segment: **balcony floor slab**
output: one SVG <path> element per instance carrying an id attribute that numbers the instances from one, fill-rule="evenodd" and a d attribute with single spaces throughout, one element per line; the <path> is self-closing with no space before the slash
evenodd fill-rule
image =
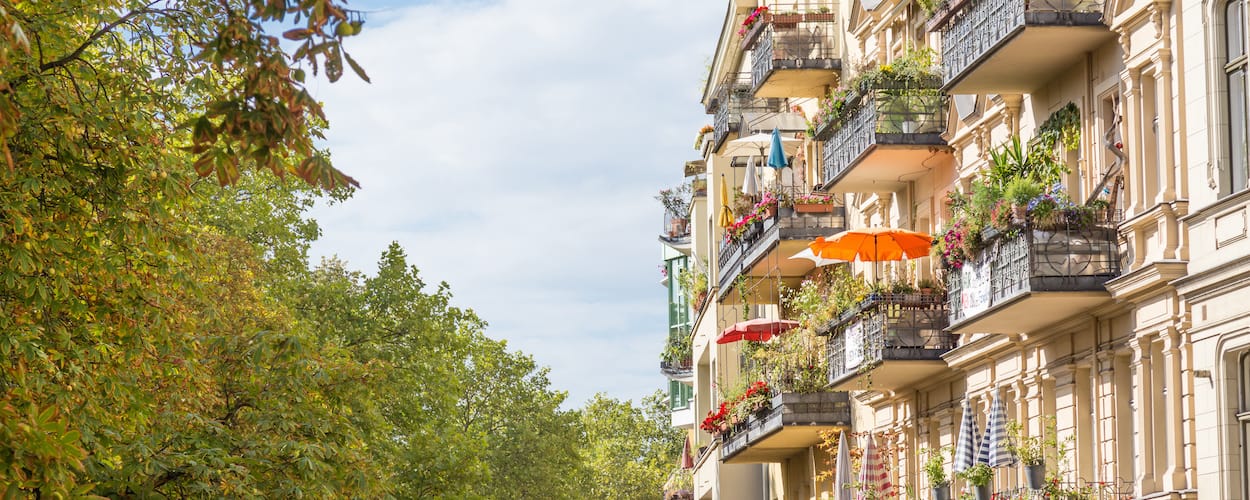
<path id="1" fill-rule="evenodd" d="M 829 386 L 829 390 L 838 391 L 879 390 L 894 391 L 914 385 L 919 382 L 932 378 L 948 369 L 946 362 L 935 356 L 935 360 L 886 360 L 864 373 L 850 372 Z"/>
<path id="2" fill-rule="evenodd" d="M 1027 26 L 1004 38 L 996 49 L 991 49 L 989 54 L 962 71 L 957 77 L 944 85 L 944 89 L 950 94 L 1030 93 L 1050 81 L 1077 62 L 1082 54 L 1092 51 L 1101 45 L 1114 39 L 1114 34 L 1104 25 L 1088 26 Z"/>
<path id="3" fill-rule="evenodd" d="M 1017 334 L 1035 332 L 1047 326 L 1100 306 L 1112 301 L 1108 291 L 1093 291 L 1026 292 L 951 324 L 946 331 L 953 333 L 972 333 Z"/>

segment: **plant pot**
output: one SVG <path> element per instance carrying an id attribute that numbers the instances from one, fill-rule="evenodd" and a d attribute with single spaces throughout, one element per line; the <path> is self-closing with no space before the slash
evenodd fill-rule
<path id="1" fill-rule="evenodd" d="M 830 22 L 836 20 L 834 13 L 831 12 L 827 13 L 807 13 L 803 15 L 804 21 L 811 22 Z"/>
<path id="2" fill-rule="evenodd" d="M 777 214 L 778 206 L 775 204 L 765 206 L 762 214 L 763 218 L 767 219 L 774 218 Z"/>
<path id="3" fill-rule="evenodd" d="M 777 212 L 779 217 L 786 218 L 793 217 L 795 210 L 792 206 L 780 206 Z"/>
<path id="4" fill-rule="evenodd" d="M 1024 224 L 1026 220 L 1027 216 L 1027 206 L 1012 204 L 1012 219 L 1013 223 L 1018 224 Z"/>
<path id="5" fill-rule="evenodd" d="M 686 234 L 686 229 L 688 224 L 688 220 L 684 218 L 670 218 L 669 237 L 678 237 Z"/>
<path id="6" fill-rule="evenodd" d="M 1026 465 L 1025 469 L 1028 488 L 1034 490 L 1039 490 L 1043 488 L 1045 484 L 1045 478 L 1046 468 L 1045 464 L 1039 464 L 1037 465 Z"/>
<path id="7" fill-rule="evenodd" d="M 942 483 L 944 484 L 937 485 L 932 488 L 934 500 L 950 500 L 950 488 L 949 483 Z"/>
<path id="8" fill-rule="evenodd" d="M 794 204 L 794 211 L 798 213 L 831 213 L 833 210 L 833 205 L 829 204 Z"/>
<path id="9" fill-rule="evenodd" d="M 991 500 L 992 496 L 991 489 L 989 483 L 984 485 L 978 485 L 973 487 L 974 496 L 976 500 Z"/>

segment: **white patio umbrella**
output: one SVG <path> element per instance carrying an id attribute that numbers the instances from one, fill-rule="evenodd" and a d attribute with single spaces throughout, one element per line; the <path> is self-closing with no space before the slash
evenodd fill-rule
<path id="1" fill-rule="evenodd" d="M 995 393 L 991 405 L 990 414 L 987 422 L 986 431 L 983 437 L 977 459 L 977 463 L 983 463 L 995 468 L 999 467 L 1015 465 L 1017 459 L 1008 449 L 1008 441 L 1006 433 L 1006 425 L 1007 421 L 1005 408 L 997 393 Z"/>
<path id="2" fill-rule="evenodd" d="M 893 487 L 889 480 L 889 473 L 884 462 L 881 458 L 875 444 L 874 435 L 870 432 L 867 437 L 868 440 L 861 465 L 859 481 L 862 489 L 857 492 L 857 499 L 864 500 L 870 497 L 866 493 L 870 491 L 874 493 L 870 498 L 890 498 Z"/>
<path id="3" fill-rule="evenodd" d="M 817 255 L 809 248 L 805 248 L 805 249 L 789 257 L 791 260 L 806 259 L 811 261 L 818 267 L 847 262 L 847 261 L 839 259 L 824 258 Z"/>
<path id="4" fill-rule="evenodd" d="M 845 431 L 839 431 L 838 450 L 835 465 L 835 474 L 834 495 L 832 500 L 852 500 L 852 490 L 849 485 L 852 481 L 852 476 L 849 445 L 846 438 Z"/>
<path id="5" fill-rule="evenodd" d="M 952 469 L 956 472 L 962 472 L 967 470 L 975 464 L 977 452 L 977 448 L 980 438 L 975 418 L 972 409 L 970 399 L 966 395 L 963 404 L 963 415 L 961 419 L 955 452 L 954 463 Z"/>
<path id="6" fill-rule="evenodd" d="M 771 133 L 760 133 L 729 141 L 720 154 L 725 157 L 734 157 L 755 155 L 766 158 L 773 141 Z M 783 150 L 787 157 L 796 153 L 803 141 L 798 139 L 782 137 L 781 142 Z"/>
<path id="7" fill-rule="evenodd" d="M 757 175 L 755 164 L 755 157 L 753 155 L 749 157 L 744 180 L 742 188 L 742 192 L 747 195 L 754 196 L 759 193 Z"/>

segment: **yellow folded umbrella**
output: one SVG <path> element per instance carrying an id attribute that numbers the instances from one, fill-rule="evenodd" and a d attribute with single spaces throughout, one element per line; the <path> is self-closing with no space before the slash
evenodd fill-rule
<path id="1" fill-rule="evenodd" d="M 732 212 L 729 206 L 729 200 L 728 187 L 723 173 L 720 180 L 720 192 L 721 210 L 719 218 L 719 226 L 723 228 L 729 228 L 734 223 Z"/>

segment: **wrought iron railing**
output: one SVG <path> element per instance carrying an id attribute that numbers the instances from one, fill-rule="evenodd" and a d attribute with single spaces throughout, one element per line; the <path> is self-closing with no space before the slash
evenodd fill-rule
<path id="1" fill-rule="evenodd" d="M 843 118 L 827 125 L 833 131 L 824 142 L 824 168 L 826 181 L 838 178 L 855 164 L 869 148 L 875 145 L 946 145 L 941 136 L 946 124 L 946 98 L 937 88 L 940 82 L 934 79 L 918 85 L 899 85 L 871 89 L 867 94 L 851 98 L 846 105 L 850 110 Z"/>
<path id="2" fill-rule="evenodd" d="M 828 348 L 829 383 L 837 383 L 852 373 L 874 366 L 877 362 L 902 360 L 937 360 L 943 354 L 956 346 L 957 336 L 942 331 L 948 325 L 948 314 L 945 296 L 940 294 L 879 294 L 870 296 L 853 309 L 831 323 L 832 336 Z"/>
<path id="3" fill-rule="evenodd" d="M 942 64 L 944 81 L 949 83 L 992 51 L 996 50 L 1003 41 L 1028 25 L 1088 26 L 1102 23 L 1103 0 L 968 0 L 962 4 L 940 24 L 942 32 Z"/>
<path id="4" fill-rule="evenodd" d="M 1036 490 L 1023 487 L 1019 487 L 997 490 L 992 495 L 992 500 L 1048 500 L 1054 498 L 1077 498 L 1089 500 L 1130 500 L 1135 498 L 1133 482 L 1125 480 L 1105 481 L 1091 481 L 1079 480 L 1075 482 L 1061 482 L 1055 483 L 1050 487 L 1065 493 L 1051 494 L 1044 489 Z"/>
<path id="5" fill-rule="evenodd" d="M 770 113 L 784 110 L 784 99 L 758 99 L 753 96 L 750 73 L 734 73 L 725 76 L 710 102 L 714 115 L 713 122 L 713 151 L 719 150 L 731 132 L 741 132 L 745 124 L 744 113 Z"/>
<path id="6" fill-rule="evenodd" d="M 1084 291 L 1103 290 L 1106 282 L 1120 274 L 1117 238 L 1113 223 L 1106 223 L 1086 227 L 1068 226 L 1042 228 L 1031 224 L 991 239 L 983 249 L 957 269 L 947 273 L 947 285 L 951 324 L 957 323 L 1017 296 L 1032 291 Z"/>
<path id="7" fill-rule="evenodd" d="M 752 58 L 752 88 L 758 90 L 775 69 L 827 69 L 835 72 L 841 68 L 837 26 L 832 14 L 828 14 L 829 21 L 802 21 L 791 23 L 770 22 L 764 27 L 755 44 Z M 802 20 L 803 14 L 794 14 Z"/>
<path id="8" fill-rule="evenodd" d="M 740 238 L 722 242 L 718 259 L 718 285 L 722 291 L 727 290 L 737 276 L 743 271 L 743 267 L 751 264 L 758 258 L 765 247 L 780 239 L 813 239 L 819 236 L 829 236 L 845 229 L 845 207 L 835 205 L 829 213 L 803 213 L 793 212 L 785 216 L 777 214 L 749 227 Z"/>

